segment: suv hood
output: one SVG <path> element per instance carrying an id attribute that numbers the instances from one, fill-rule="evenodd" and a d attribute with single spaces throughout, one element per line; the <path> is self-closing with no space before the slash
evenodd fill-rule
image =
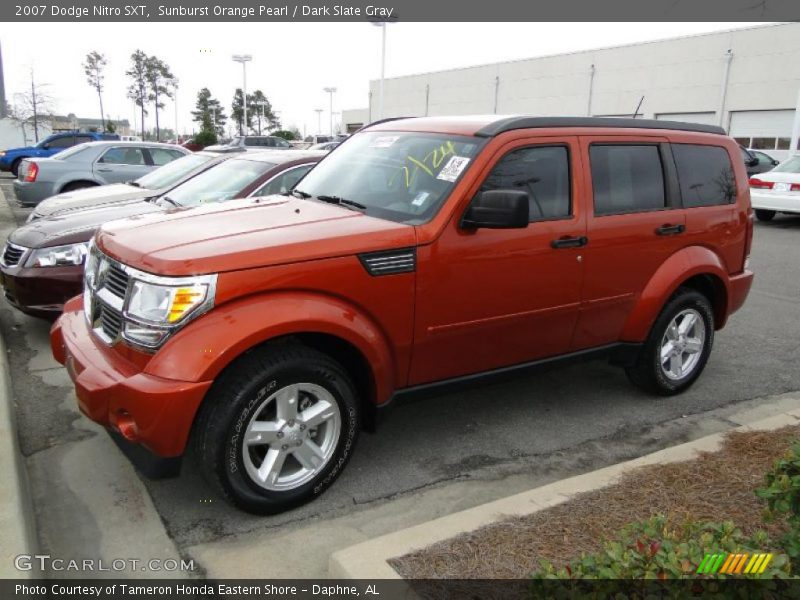
<path id="1" fill-rule="evenodd" d="M 69 244 L 89 241 L 99 227 L 107 222 L 127 217 L 157 212 L 162 213 L 167 209 L 153 203 L 142 200 L 128 202 L 65 213 L 56 216 L 35 220 L 15 230 L 9 235 L 8 240 L 15 244 L 29 248 L 38 248 Z"/>
<path id="2" fill-rule="evenodd" d="M 364 252 L 412 246 L 416 243 L 415 227 L 372 217 L 339 206 L 282 196 L 271 196 L 262 198 L 243 199 L 160 215 L 144 215 L 103 226 L 97 236 L 98 248 L 123 263 L 152 273 L 164 275 L 188 275 L 224 272 L 348 255 Z"/>
<path id="3" fill-rule="evenodd" d="M 139 188 L 125 183 L 85 188 L 59 194 L 44 200 L 37 205 L 33 214 L 37 217 L 50 217 L 76 210 L 127 201 L 143 199 L 158 196 L 161 191 Z"/>

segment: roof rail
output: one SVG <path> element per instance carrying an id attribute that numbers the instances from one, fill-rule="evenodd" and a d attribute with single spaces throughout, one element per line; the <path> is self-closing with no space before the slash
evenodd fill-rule
<path id="1" fill-rule="evenodd" d="M 598 127 L 676 130 L 727 135 L 724 129 L 718 126 L 663 120 L 605 117 L 542 117 L 516 116 L 498 120 L 485 126 L 474 134 L 480 137 L 492 137 L 501 133 L 518 129 L 564 127 Z"/>
<path id="2" fill-rule="evenodd" d="M 358 129 L 355 133 L 359 132 L 372 126 L 384 123 L 393 121 L 414 118 L 416 117 L 410 117 L 402 116 L 400 117 L 391 117 L 377 120 L 367 124 Z"/>

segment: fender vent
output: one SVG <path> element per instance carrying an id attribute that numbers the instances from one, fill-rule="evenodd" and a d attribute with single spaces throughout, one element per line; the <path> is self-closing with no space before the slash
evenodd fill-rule
<path id="1" fill-rule="evenodd" d="M 370 275 L 377 276 L 388 275 L 415 271 L 416 265 L 416 248 L 406 248 L 394 250 L 366 253 L 358 256 L 363 265 Z"/>

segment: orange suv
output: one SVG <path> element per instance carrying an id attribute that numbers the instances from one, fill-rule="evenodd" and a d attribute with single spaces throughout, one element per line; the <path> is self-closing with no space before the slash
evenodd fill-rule
<path id="1" fill-rule="evenodd" d="M 748 264 L 753 227 L 747 175 L 736 143 L 717 127 L 673 122 L 622 119 L 494 117 L 392 119 L 366 127 L 321 161 L 289 194 L 233 201 L 169 215 L 146 216 L 105 225 L 96 236 L 85 265 L 85 292 L 68 302 L 51 335 L 53 353 L 73 378 L 82 412 L 108 428 L 123 449 L 149 474 L 173 474 L 191 439 L 201 469 L 221 494 L 246 511 L 268 514 L 292 508 L 321 494 L 340 474 L 353 451 L 360 429 L 373 426 L 380 408 L 404 397 L 522 371 L 559 359 L 605 354 L 641 388 L 661 396 L 682 392 L 694 382 L 707 364 L 715 333 L 744 302 L 753 280 Z"/>

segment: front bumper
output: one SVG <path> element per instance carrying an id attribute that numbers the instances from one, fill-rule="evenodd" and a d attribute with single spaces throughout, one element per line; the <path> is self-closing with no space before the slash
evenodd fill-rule
<path id="1" fill-rule="evenodd" d="M 82 293 L 83 275 L 83 266 L 70 266 L 35 268 L 27 268 L 19 266 L 10 267 L 0 266 L 0 280 L 6 298 L 12 306 L 29 315 L 50 320 L 54 320 L 60 315 L 67 300 Z"/>
<path id="2" fill-rule="evenodd" d="M 15 194 L 20 204 L 28 206 L 32 206 L 51 196 L 56 194 L 53 184 L 49 182 L 27 182 L 16 179 L 13 182 Z"/>
<path id="3" fill-rule="evenodd" d="M 762 192 L 757 190 L 751 189 L 751 204 L 753 209 L 770 210 L 778 212 L 800 213 L 800 193 L 796 192 L 788 192 L 784 193 L 768 191 L 769 192 Z"/>
<path id="4" fill-rule="evenodd" d="M 149 375 L 98 339 L 90 330 L 83 313 L 81 298 L 75 298 L 65 305 L 64 313 L 51 329 L 51 346 L 55 359 L 65 366 L 75 385 L 80 410 L 92 420 L 119 434 L 129 442 L 140 445 L 159 457 L 168 458 L 182 456 L 197 411 L 212 381 L 192 382 L 171 380 Z"/>

